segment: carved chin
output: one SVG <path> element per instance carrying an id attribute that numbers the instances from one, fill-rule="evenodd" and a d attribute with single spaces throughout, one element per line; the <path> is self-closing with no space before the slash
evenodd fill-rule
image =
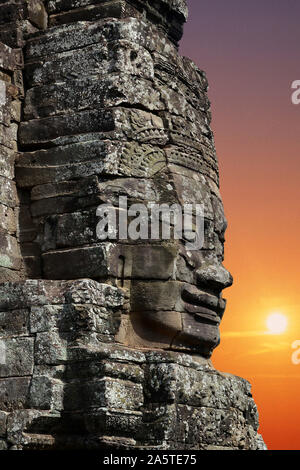
<path id="1" fill-rule="evenodd" d="M 210 357 L 213 351 L 220 343 L 220 337 L 219 326 L 220 320 L 216 320 L 216 314 L 200 313 L 194 313 L 196 314 L 186 313 L 182 313 L 182 331 L 175 339 L 173 343 L 173 349 L 184 351 L 189 351 L 206 357 Z"/>
<path id="2" fill-rule="evenodd" d="M 182 351 L 193 353 L 206 357 L 210 357 L 215 347 L 217 347 L 220 341 L 219 328 L 219 321 L 213 321 L 208 314 L 193 314 L 185 312 L 176 312 L 159 311 L 155 312 L 133 312 L 126 318 L 123 317 L 120 332 L 116 337 L 117 341 L 129 347 L 142 348 L 152 348 Z"/>

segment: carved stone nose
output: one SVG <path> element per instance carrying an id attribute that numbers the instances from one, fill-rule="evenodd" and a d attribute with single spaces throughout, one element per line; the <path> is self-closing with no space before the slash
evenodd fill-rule
<path id="1" fill-rule="evenodd" d="M 227 271 L 225 267 L 221 264 L 205 264 L 196 270 L 196 281 L 199 286 L 206 285 L 212 288 L 217 289 L 221 291 L 226 288 L 231 286 L 233 282 L 233 278 L 229 271 Z"/>

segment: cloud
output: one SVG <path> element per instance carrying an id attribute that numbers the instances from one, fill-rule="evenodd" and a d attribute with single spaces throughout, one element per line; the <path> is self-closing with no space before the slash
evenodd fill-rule
<path id="1" fill-rule="evenodd" d="M 260 349 L 254 350 L 249 351 L 241 355 L 241 357 L 246 356 L 252 356 L 266 354 L 273 353 L 281 351 L 291 351 L 291 344 L 287 342 L 283 341 L 279 342 L 269 343 L 264 343 L 262 344 Z"/>
<path id="2" fill-rule="evenodd" d="M 300 378 L 300 374 L 294 375 L 296 374 L 270 374 L 266 373 L 268 374 L 255 374 L 255 378 L 261 378 L 282 379 L 295 379 L 299 380 Z"/>
<path id="3" fill-rule="evenodd" d="M 281 340 L 282 335 L 278 334 L 273 334 L 267 331 L 241 331 L 239 332 L 225 332 L 221 334 L 221 339 L 233 339 L 256 338 L 260 338 L 262 339 L 256 347 L 240 354 L 239 355 L 240 358 L 244 357 L 261 355 L 273 353 L 281 351 L 291 352 L 291 342 Z"/>
<path id="4" fill-rule="evenodd" d="M 222 332 L 222 338 L 247 338 L 261 336 L 277 336 L 267 331 L 242 331 L 240 332 Z"/>

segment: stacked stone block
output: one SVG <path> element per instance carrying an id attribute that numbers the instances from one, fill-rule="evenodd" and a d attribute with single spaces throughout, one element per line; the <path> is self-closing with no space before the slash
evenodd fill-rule
<path id="1" fill-rule="evenodd" d="M 106 247 L 97 240 L 95 228 L 97 224 L 96 209 L 100 203 L 107 202 L 117 205 L 120 186 L 130 199 L 136 192 L 135 187 L 130 188 L 130 178 L 135 178 L 140 187 L 141 201 L 149 201 L 152 196 L 157 199 L 151 177 L 166 166 L 175 167 L 180 162 L 190 169 L 195 169 L 207 177 L 203 181 L 215 198 L 220 198 L 218 190 L 218 170 L 212 134 L 209 127 L 210 117 L 206 76 L 190 59 L 180 57 L 174 44 L 154 25 L 142 17 L 136 17 L 122 8 L 122 18 L 115 17 L 113 3 L 129 4 L 125 2 L 100 2 L 109 14 L 89 22 L 71 19 L 63 25 L 50 28 L 47 32 L 34 34 L 27 42 L 25 52 L 25 74 L 27 86 L 24 110 L 24 118 L 20 127 L 20 143 L 24 151 L 17 163 L 16 172 L 18 186 L 32 195 L 30 209 L 36 228 L 36 266 L 41 251 L 41 275 L 47 278 L 70 279 L 74 276 L 70 268 L 76 262 L 79 276 L 107 279 L 111 271 L 95 259 L 104 260 Z M 58 2 L 49 2 L 51 12 Z M 167 174 L 162 184 L 168 184 Z"/>
<path id="2" fill-rule="evenodd" d="M 27 35 L 47 26 L 47 13 L 41 0 L 17 0 L 15 1 L 5 1 L 0 3 L 0 189 L 1 193 L 0 208 L 1 221 L 0 226 L 1 247 L 0 264 L 0 277 L 2 281 L 24 278 L 32 273 L 27 273 L 23 262 L 24 252 L 21 253 L 20 245 L 22 236 L 20 232 L 20 225 L 25 226 L 27 231 L 32 230 L 32 223 L 28 205 L 29 200 L 26 192 L 18 191 L 15 181 L 15 164 L 20 148 L 18 140 L 18 129 L 22 116 L 22 105 L 24 97 L 23 71 L 23 48 Z M 29 249 L 25 244 L 24 250 Z"/>
<path id="3" fill-rule="evenodd" d="M 18 229 L 19 203 L 15 181 L 15 159 L 18 148 L 17 139 L 18 126 L 21 118 L 21 103 L 24 93 L 21 77 L 21 72 L 23 65 L 23 60 L 21 51 L 17 49 L 12 49 L 4 44 L 0 43 L 0 238 L 1 242 L 0 267 L 0 274 L 1 280 L 14 280 L 19 278 L 21 274 L 22 261 L 18 241 Z"/>
<path id="4" fill-rule="evenodd" d="M 27 37 L 39 29 L 45 29 L 47 26 L 47 15 L 43 0 L 1 0 L 0 5 L 0 41 L 13 48 L 23 48 Z"/>
<path id="5" fill-rule="evenodd" d="M 124 295 L 120 289 L 89 280 L 69 281 L 43 281 L 34 280 L 0 285 L 0 342 L 1 352 L 0 375 L 0 448 L 21 449 L 99 449 L 103 448 L 126 449 L 208 449 L 212 448 L 239 449 L 258 449 L 263 447 L 262 439 L 257 435 L 258 420 L 257 411 L 250 392 L 250 386 L 245 380 L 216 372 L 209 362 L 174 352 L 140 351 L 122 347 L 116 343 L 114 337 L 119 325 Z"/>
<path id="6" fill-rule="evenodd" d="M 184 181 L 179 191 L 183 203 L 195 194 L 206 203 L 208 239 L 204 252 L 222 261 L 225 222 L 218 185 L 218 167 L 210 121 L 206 76 L 193 62 L 178 55 L 177 47 L 187 15 L 186 0 L 14 0 L 0 3 L 0 41 L 8 45 L 0 45 L 0 206 L 1 216 L 0 301 L 0 449 L 168 449 L 172 450 L 229 449 L 261 449 L 265 447 L 258 433 L 258 417 L 248 381 L 216 371 L 206 357 L 160 349 L 159 337 L 155 334 L 156 348 L 146 347 L 137 342 L 129 348 L 125 340 L 129 314 L 157 310 L 167 325 L 173 324 L 175 349 L 181 350 L 181 314 L 190 319 L 181 295 L 182 284 L 196 282 L 180 256 L 175 261 L 174 248 L 157 243 L 150 247 L 142 243 L 103 243 L 96 238 L 96 207 L 105 202 L 117 207 L 120 194 L 135 202 L 161 201 Z M 218 271 L 217 285 L 227 273 Z M 220 309 L 224 310 L 225 301 L 218 299 Z M 154 178 L 159 172 L 163 176 L 154 183 Z M 134 287 L 130 296 L 130 281 Z"/>
<path id="7" fill-rule="evenodd" d="M 1 447 L 17 448 L 41 446 L 56 445 L 55 437 L 56 431 L 52 429 L 53 424 L 59 430 L 62 426 L 64 412 L 80 411 L 80 400 L 88 407 L 93 407 L 102 392 L 105 394 L 106 384 L 105 380 L 95 383 L 78 383 L 78 367 L 87 370 L 82 363 L 88 361 L 88 354 L 85 349 L 93 351 L 93 346 L 100 344 L 103 349 L 114 341 L 114 335 L 120 322 L 120 308 L 123 302 L 123 293 L 116 288 L 89 280 L 66 282 L 32 280 L 1 284 L 0 289 L 0 386 Z M 34 427 L 26 431 L 27 424 Z M 88 400 L 83 399 L 88 392 Z M 93 368 L 91 363 L 88 368 Z"/>

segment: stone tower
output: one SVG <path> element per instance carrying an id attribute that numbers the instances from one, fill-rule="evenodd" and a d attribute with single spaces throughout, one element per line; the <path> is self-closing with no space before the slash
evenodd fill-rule
<path id="1" fill-rule="evenodd" d="M 231 275 L 222 264 L 226 221 L 219 189 L 218 166 L 211 128 L 206 76 L 192 61 L 178 55 L 178 45 L 187 16 L 186 0 L 1 0 L 0 5 L 0 181 L 1 188 L 0 325 L 0 448 L 5 449 L 208 449 L 264 449 L 258 430 L 258 417 L 248 381 L 216 371 L 209 360 L 219 341 L 219 326 L 226 304 L 221 292 L 232 283 Z M 194 205 L 204 206 L 202 246 L 197 249 L 191 249 L 191 238 L 174 237 L 176 222 L 170 223 L 170 237 L 165 239 L 159 229 L 155 237 L 133 238 L 114 235 L 106 239 L 98 235 L 99 206 L 114 209 L 119 225 L 123 215 L 134 217 L 120 202 L 120 198 L 141 214 L 141 207 L 164 205 L 189 208 L 189 218 L 195 222 Z M 149 228 L 154 215 L 144 214 L 143 224 Z"/>

